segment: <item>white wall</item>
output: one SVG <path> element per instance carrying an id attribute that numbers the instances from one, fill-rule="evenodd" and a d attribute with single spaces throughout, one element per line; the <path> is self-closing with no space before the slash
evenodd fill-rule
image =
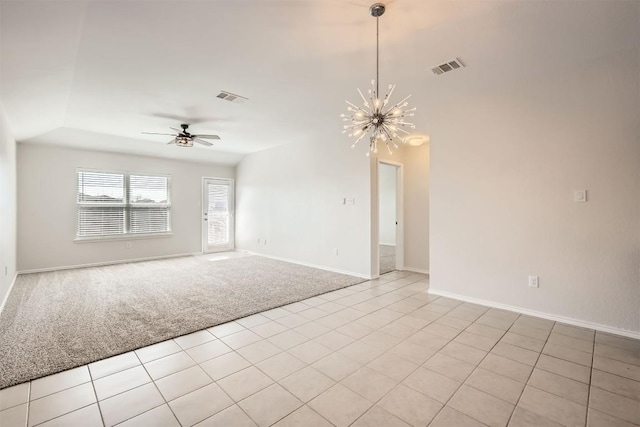
<path id="1" fill-rule="evenodd" d="M 16 209 L 17 205 L 16 196 L 16 142 L 9 130 L 9 126 L 2 106 L 0 103 L 0 307 L 4 300 L 14 279 L 16 272 Z"/>
<path id="2" fill-rule="evenodd" d="M 334 140 L 315 143 L 293 143 L 246 156 L 237 167 L 236 218 L 236 248 L 365 276 L 370 276 L 370 236 L 371 230 L 369 180 L 369 159 L 363 155 L 364 151 L 350 149 L 349 141 L 341 135 Z M 344 198 L 355 199 L 355 204 L 342 204 Z"/>
<path id="3" fill-rule="evenodd" d="M 396 245 L 396 181 L 397 167 L 386 164 L 380 164 L 379 173 L 379 243 L 387 245 Z"/>
<path id="4" fill-rule="evenodd" d="M 201 197 L 203 177 L 234 178 L 234 168 L 230 167 L 129 155 L 80 150 L 35 144 L 18 143 L 17 158 L 18 174 L 18 267 L 20 271 L 152 257 L 201 252 Z M 132 240 L 132 249 L 125 248 L 125 241 L 74 242 L 76 231 L 76 168 L 86 168 L 167 174 L 171 175 L 172 221 L 173 236 Z"/>
<path id="5" fill-rule="evenodd" d="M 403 168 L 403 235 L 404 242 L 403 247 L 404 268 L 422 272 L 429 272 L 429 173 L 430 163 L 429 152 L 429 144 L 427 143 L 417 147 L 406 145 L 402 145 L 390 155 L 385 149 L 380 149 L 378 155 L 379 160 L 388 160 L 402 164 Z"/>
<path id="6" fill-rule="evenodd" d="M 549 71 L 545 76 L 517 85 L 504 82 L 480 94 L 469 92 L 460 103 L 455 96 L 440 100 L 431 117 L 431 289 L 630 331 L 640 331 L 640 67 L 638 51 L 628 50 L 586 62 L 579 67 Z M 588 189 L 588 203 L 573 202 L 573 190 Z M 528 275 L 539 275 L 539 289 L 527 287 Z"/>

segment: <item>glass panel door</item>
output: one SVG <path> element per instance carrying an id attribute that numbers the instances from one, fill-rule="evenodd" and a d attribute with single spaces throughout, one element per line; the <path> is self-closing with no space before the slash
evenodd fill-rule
<path id="1" fill-rule="evenodd" d="M 217 179 L 205 178 L 203 189 L 203 251 L 208 252 L 232 250 L 234 247 L 234 213 L 233 204 L 234 200 L 233 191 L 233 181 L 225 179 Z"/>

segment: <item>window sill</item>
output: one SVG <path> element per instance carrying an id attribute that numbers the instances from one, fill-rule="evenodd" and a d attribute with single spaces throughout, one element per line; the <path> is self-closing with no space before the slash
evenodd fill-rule
<path id="1" fill-rule="evenodd" d="M 111 241 L 123 241 L 148 239 L 172 237 L 174 233 L 170 232 L 163 233 L 137 234 L 128 234 L 109 236 L 99 236 L 81 237 L 77 237 L 74 239 L 74 243 L 89 243 Z"/>

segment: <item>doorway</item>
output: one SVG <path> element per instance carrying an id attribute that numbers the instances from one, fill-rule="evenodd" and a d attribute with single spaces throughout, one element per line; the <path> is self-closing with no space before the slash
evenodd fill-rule
<path id="1" fill-rule="evenodd" d="M 401 186 L 402 180 L 401 176 L 402 172 L 401 165 L 392 162 L 380 161 L 378 167 L 378 218 L 379 222 L 378 231 L 379 274 L 384 274 L 401 268 L 402 264 L 402 243 L 403 237 L 401 231 L 402 207 Z"/>
<path id="2" fill-rule="evenodd" d="M 202 245 L 204 253 L 213 252 L 228 251 L 234 249 L 234 195 L 233 180 L 229 179 L 209 178 L 203 178 L 203 201 L 202 205 L 203 209 L 202 226 Z"/>

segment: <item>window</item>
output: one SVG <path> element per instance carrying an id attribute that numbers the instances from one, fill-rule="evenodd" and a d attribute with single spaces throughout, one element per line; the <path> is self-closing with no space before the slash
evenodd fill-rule
<path id="1" fill-rule="evenodd" d="M 160 175 L 147 175 L 130 173 L 77 170 L 77 208 L 78 212 L 77 233 L 78 238 L 94 238 L 124 235 L 142 235 L 171 232 L 170 213 L 171 207 L 169 186 L 171 177 Z"/>

